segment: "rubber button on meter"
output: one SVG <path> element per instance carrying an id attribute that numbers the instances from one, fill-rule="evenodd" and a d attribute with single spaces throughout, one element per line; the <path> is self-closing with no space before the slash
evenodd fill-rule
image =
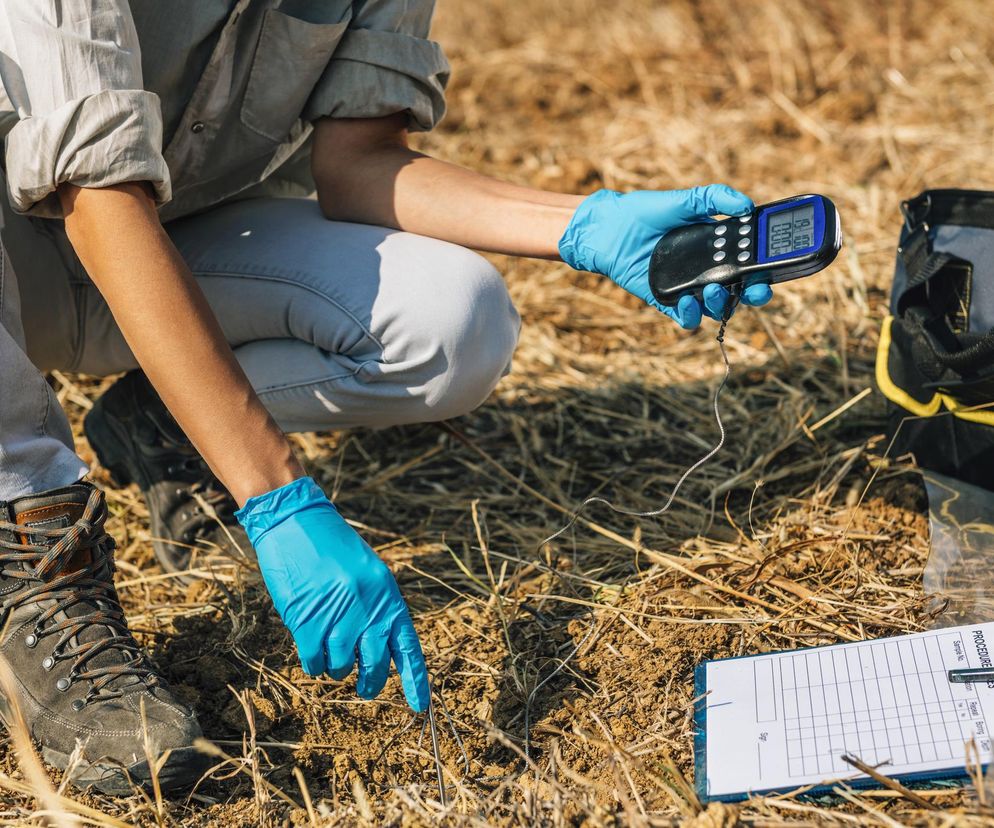
<path id="1" fill-rule="evenodd" d="M 743 249 L 749 247 L 751 243 L 751 239 L 747 237 L 739 240 L 738 243 L 738 247 Z"/>
<path id="2" fill-rule="evenodd" d="M 717 251 L 713 256 L 713 260 L 717 262 L 721 262 L 725 259 L 727 254 L 723 251 Z"/>
<path id="3" fill-rule="evenodd" d="M 741 223 L 745 223 L 749 221 L 750 221 L 751 217 L 750 215 L 739 216 L 739 220 Z"/>
<path id="4" fill-rule="evenodd" d="M 727 239 L 720 237 L 715 239 L 713 243 L 715 248 L 721 249 L 726 245 Z"/>
<path id="5" fill-rule="evenodd" d="M 727 231 L 727 225 L 717 224 L 715 227 L 714 231 L 717 236 L 723 236 Z"/>
<path id="6" fill-rule="evenodd" d="M 743 262 L 749 259 L 750 255 L 748 251 L 743 251 L 738 254 L 737 258 L 739 262 Z"/>
<path id="7" fill-rule="evenodd" d="M 751 232 L 751 226 L 748 224 L 742 224 L 739 229 L 739 235 L 746 235 Z"/>

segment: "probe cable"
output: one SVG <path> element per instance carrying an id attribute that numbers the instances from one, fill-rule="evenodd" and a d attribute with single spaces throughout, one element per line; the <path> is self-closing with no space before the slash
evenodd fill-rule
<path id="1" fill-rule="evenodd" d="M 720 436 L 718 441 L 710 451 L 685 470 L 674 486 L 666 502 L 659 509 L 646 511 L 630 510 L 616 505 L 604 497 L 592 496 L 582 501 L 572 513 L 567 523 L 560 529 L 540 542 L 539 548 L 556 539 L 573 527 L 586 507 L 594 503 L 604 505 L 616 513 L 632 517 L 655 517 L 669 510 L 683 484 L 694 472 L 713 458 L 723 448 L 727 435 L 719 412 L 719 397 L 729 378 L 731 368 L 724 341 L 725 330 L 730 316 L 739 302 L 739 292 L 733 288 L 725 305 L 716 339 L 719 345 L 724 365 L 724 374 L 714 393 L 712 405 Z"/>

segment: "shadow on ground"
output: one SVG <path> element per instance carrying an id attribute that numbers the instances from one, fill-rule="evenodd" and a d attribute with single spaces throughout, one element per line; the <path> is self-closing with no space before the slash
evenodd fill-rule
<path id="1" fill-rule="evenodd" d="M 813 434 L 805 428 L 846 401 L 831 395 L 833 362 L 789 369 L 776 361 L 735 372 L 720 403 L 727 434 L 726 448 L 683 487 L 670 512 L 657 518 L 631 519 L 595 505 L 584 513 L 601 531 L 579 524 L 548 546 L 538 544 L 564 524 L 568 508 L 595 492 L 640 512 L 659 508 L 682 471 L 706 452 L 719 437 L 709 409 L 718 378 L 670 387 L 622 382 L 493 400 L 471 415 L 449 423 L 343 434 L 326 454 L 311 459 L 311 470 L 393 567 L 421 631 L 431 670 L 452 722 L 443 735 L 444 747 L 457 765 L 467 751 L 476 778 L 500 777 L 526 748 L 536 756 L 536 737 L 601 687 L 584 659 L 586 638 L 595 632 L 593 608 L 612 603 L 639 582 L 648 564 L 633 546 L 681 555 L 687 544 L 731 543 L 802 498 L 841 499 L 868 479 L 865 460 L 851 456 L 883 429 L 883 409 L 878 400 L 869 400 Z M 416 779 L 430 780 L 433 766 L 423 737 L 390 684 L 383 704 L 356 703 L 353 681 L 319 683 L 304 676 L 290 654 L 292 645 L 258 581 L 249 577 L 240 588 L 212 592 L 209 611 L 175 619 L 173 634 L 155 638 L 154 657 L 200 712 L 205 732 L 237 754 L 247 726 L 244 712 L 231 691 L 246 694 L 253 710 L 258 741 L 270 744 L 261 763 L 274 783 L 292 785 L 291 766 L 302 764 L 310 785 L 337 790 L 356 774 L 367 784 L 395 785 L 398 762 Z M 671 677 L 664 660 L 646 656 L 644 682 L 649 692 L 663 693 Z M 753 571 L 744 569 L 736 583 L 748 585 Z M 371 732 L 394 734 L 388 739 L 369 739 Z M 204 790 L 220 794 L 226 787 L 215 783 Z"/>

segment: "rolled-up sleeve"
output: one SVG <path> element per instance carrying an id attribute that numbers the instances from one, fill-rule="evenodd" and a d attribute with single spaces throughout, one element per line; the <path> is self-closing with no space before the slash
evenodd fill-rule
<path id="1" fill-rule="evenodd" d="M 365 0 L 354 4 L 355 12 L 347 31 L 310 98 L 303 115 L 309 121 L 326 116 L 341 118 L 373 118 L 407 111 L 411 130 L 428 131 L 440 121 L 445 111 L 444 91 L 449 77 L 449 65 L 439 45 L 427 39 L 434 5 L 433 0 Z"/>
<path id="2" fill-rule="evenodd" d="M 11 203 L 17 211 L 48 217 L 62 217 L 55 189 L 64 183 L 96 188 L 134 181 L 146 181 L 153 185 L 157 202 L 164 203 L 170 199 L 170 177 L 162 152 L 162 119 L 158 96 L 143 89 L 139 44 L 128 0 L 1 0 L 0 5 L 0 80 L 18 118 L 6 137 L 6 172 Z"/>

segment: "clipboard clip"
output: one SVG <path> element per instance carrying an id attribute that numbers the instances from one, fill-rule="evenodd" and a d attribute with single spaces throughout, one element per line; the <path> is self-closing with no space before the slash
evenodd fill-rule
<path id="1" fill-rule="evenodd" d="M 949 670 L 947 675 L 950 683 L 994 682 L 994 668 L 969 668 L 967 669 L 957 669 Z"/>

